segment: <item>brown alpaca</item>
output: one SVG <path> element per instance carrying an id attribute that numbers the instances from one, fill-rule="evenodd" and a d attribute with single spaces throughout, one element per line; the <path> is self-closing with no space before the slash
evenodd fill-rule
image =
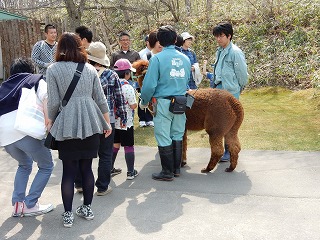
<path id="1" fill-rule="evenodd" d="M 224 90 L 206 88 L 191 91 L 188 93 L 194 95 L 195 99 L 192 108 L 186 111 L 187 122 L 186 123 L 186 130 L 183 139 L 183 161 L 182 165 L 186 165 L 187 135 L 187 130 L 191 130 L 196 131 L 205 129 L 209 136 L 209 141 L 211 148 L 211 156 L 207 167 L 201 170 L 202 173 L 209 172 L 214 169 L 222 156 L 224 151 L 223 140 L 224 139 L 229 148 L 230 154 L 230 166 L 224 170 L 227 172 L 231 172 L 237 167 L 238 155 L 241 149 L 240 142 L 238 136 L 238 132 L 244 117 L 244 111 L 240 102 L 230 93 Z M 143 60 L 139 60 L 133 63 L 133 67 L 136 68 L 136 76 L 138 76 L 138 82 L 141 88 L 148 65 L 148 61 Z"/>

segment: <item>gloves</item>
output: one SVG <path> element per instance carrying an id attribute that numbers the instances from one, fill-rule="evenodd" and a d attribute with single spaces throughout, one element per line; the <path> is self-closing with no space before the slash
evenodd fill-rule
<path id="1" fill-rule="evenodd" d="M 143 106 L 142 101 L 140 101 L 139 106 L 141 110 L 143 110 L 147 108 L 148 106 L 149 105 L 144 105 Z"/>

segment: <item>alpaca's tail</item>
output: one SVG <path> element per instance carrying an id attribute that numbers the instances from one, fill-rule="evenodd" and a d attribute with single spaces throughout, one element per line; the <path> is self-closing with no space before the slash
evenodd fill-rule
<path id="1" fill-rule="evenodd" d="M 230 96 L 228 100 L 228 101 L 231 106 L 233 110 L 235 115 L 236 115 L 236 119 L 234 124 L 231 129 L 231 132 L 237 133 L 243 121 L 244 117 L 244 110 L 240 101 L 232 96 L 232 97 Z"/>

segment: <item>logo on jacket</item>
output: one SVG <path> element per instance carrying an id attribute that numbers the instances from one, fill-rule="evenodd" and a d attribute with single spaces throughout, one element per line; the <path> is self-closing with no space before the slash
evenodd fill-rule
<path id="1" fill-rule="evenodd" d="M 172 61 L 172 66 L 176 66 L 178 68 L 183 65 L 183 61 L 179 58 L 173 58 Z"/>
<path id="2" fill-rule="evenodd" d="M 182 69 L 180 71 L 175 69 L 171 69 L 170 74 L 171 77 L 185 77 L 185 71 L 186 70 Z"/>

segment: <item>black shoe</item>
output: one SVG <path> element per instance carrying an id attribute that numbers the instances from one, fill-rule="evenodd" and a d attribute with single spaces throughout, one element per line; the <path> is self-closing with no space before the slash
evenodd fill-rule
<path id="1" fill-rule="evenodd" d="M 175 169 L 174 172 L 174 177 L 179 177 L 180 175 L 180 167 L 179 169 Z"/>
<path id="2" fill-rule="evenodd" d="M 155 180 L 162 181 L 170 181 L 174 180 L 174 178 L 173 174 L 165 174 L 162 170 L 161 172 L 157 174 L 157 173 L 152 174 L 152 178 Z"/>
<path id="3" fill-rule="evenodd" d="M 139 171 L 135 170 L 132 172 L 127 172 L 127 180 L 132 180 L 136 177 L 137 177 L 139 173 L 137 172 Z"/>
<path id="4" fill-rule="evenodd" d="M 115 168 L 114 167 L 111 171 L 111 175 L 112 177 L 117 175 L 121 173 L 123 171 L 119 168 L 117 169 Z"/>

